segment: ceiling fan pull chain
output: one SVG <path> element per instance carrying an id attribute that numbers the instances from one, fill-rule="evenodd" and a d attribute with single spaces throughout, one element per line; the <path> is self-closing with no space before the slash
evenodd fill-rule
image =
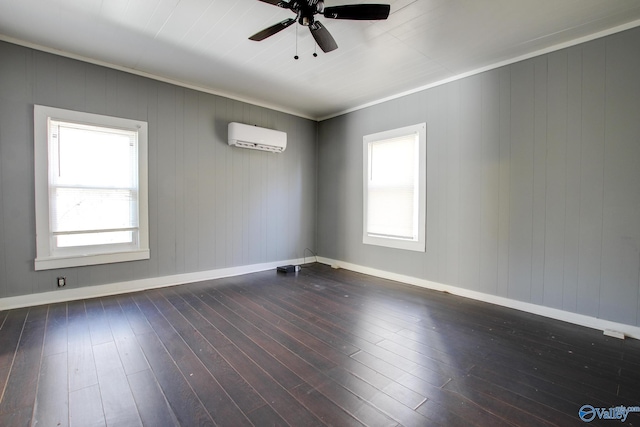
<path id="1" fill-rule="evenodd" d="M 295 42 L 295 54 L 294 59 L 297 60 L 299 59 L 298 52 L 298 25 L 296 24 Z"/>

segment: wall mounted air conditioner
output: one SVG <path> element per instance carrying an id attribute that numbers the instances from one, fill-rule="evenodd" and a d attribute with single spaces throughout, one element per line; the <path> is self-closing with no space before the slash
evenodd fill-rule
<path id="1" fill-rule="evenodd" d="M 228 123 L 228 141 L 229 145 L 244 148 L 254 149 L 268 151 L 278 153 L 282 152 L 286 149 L 287 141 L 287 135 L 285 132 L 234 122 Z"/>

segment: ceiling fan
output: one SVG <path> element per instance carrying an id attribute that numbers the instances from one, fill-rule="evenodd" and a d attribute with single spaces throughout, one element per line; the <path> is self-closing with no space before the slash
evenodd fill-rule
<path id="1" fill-rule="evenodd" d="M 313 17 L 317 14 L 322 14 L 325 18 L 355 20 L 383 20 L 388 18 L 391 6 L 387 4 L 359 4 L 324 7 L 324 2 L 320 0 L 258 0 L 266 3 L 290 10 L 296 14 L 296 18 L 288 18 L 249 37 L 250 40 L 261 41 L 283 30 L 289 26 L 297 22 L 301 25 L 308 26 L 316 42 L 325 53 L 335 50 L 338 46 L 334 39 L 326 28 Z"/>

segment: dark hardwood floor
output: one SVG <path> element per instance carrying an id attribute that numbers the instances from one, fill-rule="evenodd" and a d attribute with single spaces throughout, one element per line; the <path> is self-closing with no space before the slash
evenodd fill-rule
<path id="1" fill-rule="evenodd" d="M 282 275 L 274 271 L 138 293 L 0 312 L 0 426 L 9 426 L 287 426 L 577 426 L 587 424 L 578 417 L 579 408 L 587 404 L 597 408 L 640 406 L 640 342 L 606 337 L 600 332 L 442 293 L 429 291 L 313 263 L 297 274 Z M 588 425 L 640 425 L 640 413 L 631 412 L 625 421 L 593 419 Z"/>

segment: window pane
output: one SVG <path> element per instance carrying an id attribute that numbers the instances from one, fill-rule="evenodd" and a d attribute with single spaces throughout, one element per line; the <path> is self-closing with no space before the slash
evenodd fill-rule
<path id="1" fill-rule="evenodd" d="M 413 206 L 414 204 L 414 188 L 390 187 L 382 189 L 375 189 L 369 192 L 368 205 L 369 212 L 368 221 L 368 232 L 374 235 L 410 239 L 415 239 L 414 225 L 415 219 Z"/>
<path id="2" fill-rule="evenodd" d="M 417 194 L 416 190 L 417 178 L 417 166 L 418 142 L 415 133 L 403 137 L 373 142 L 369 143 L 369 162 L 370 168 L 368 188 L 368 201 L 367 232 L 371 235 L 415 240 L 417 236 Z"/>
<path id="3" fill-rule="evenodd" d="M 100 245 L 133 243 L 134 232 L 130 231 L 118 231 L 116 232 L 94 233 L 62 235 L 56 236 L 56 246 L 62 248 L 67 247 Z"/>
<path id="4" fill-rule="evenodd" d="M 94 187 L 131 188 L 136 187 L 137 177 L 137 158 L 136 136 L 134 132 L 113 130 L 92 126 L 76 127 L 72 124 L 51 121 L 51 136 L 57 156 L 57 161 L 53 166 L 51 181 L 57 185 L 70 185 Z"/>
<path id="5" fill-rule="evenodd" d="M 88 230 L 102 230 L 128 228 L 137 226 L 135 211 L 135 194 L 129 190 L 91 189 L 83 188 L 52 188 L 51 224 L 52 232 L 64 232 Z"/>
<path id="6" fill-rule="evenodd" d="M 49 124 L 50 156 L 50 226 L 55 247 L 87 246 L 133 242 L 133 231 L 104 232 L 110 230 L 137 228 L 137 132 L 127 130 L 51 120 Z M 93 232 L 77 234 L 81 231 Z"/>
<path id="7" fill-rule="evenodd" d="M 371 143 L 371 180 L 373 184 L 384 185 L 395 185 L 400 184 L 409 185 L 413 185 L 415 172 L 415 162 L 417 146 L 414 134 L 406 137 Z"/>

